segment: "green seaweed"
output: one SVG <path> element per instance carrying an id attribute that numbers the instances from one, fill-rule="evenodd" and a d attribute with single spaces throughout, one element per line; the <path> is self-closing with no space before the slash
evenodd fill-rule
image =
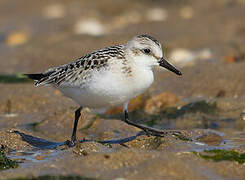
<path id="1" fill-rule="evenodd" d="M 162 117 L 159 115 L 158 114 L 154 115 L 150 115 L 145 112 L 137 110 L 133 110 L 135 111 L 130 112 L 130 119 L 135 120 L 139 120 L 139 122 L 142 122 L 143 119 L 143 121 L 147 126 L 151 126 L 151 127 L 155 125 L 160 121 L 162 120 Z"/>
<path id="2" fill-rule="evenodd" d="M 208 160 L 212 160 L 216 162 L 223 161 L 235 161 L 241 164 L 245 163 L 245 153 L 239 153 L 233 150 L 228 150 L 214 149 L 212 150 L 206 150 L 202 153 L 198 152 L 192 152 L 195 154 L 199 156 L 204 159 Z"/>
<path id="3" fill-rule="evenodd" d="M 180 108 L 174 107 L 168 107 L 162 110 L 160 113 L 156 114 L 149 114 L 143 111 L 137 110 L 135 110 L 129 113 L 129 117 L 136 122 L 140 122 L 152 127 L 162 120 L 163 118 L 168 119 L 176 119 L 188 113 L 195 113 L 199 112 L 207 114 L 212 114 L 216 113 L 218 109 L 217 106 L 216 102 L 208 102 L 204 100 L 200 101 L 199 101 L 191 103 L 185 105 Z M 117 114 L 106 116 L 108 115 L 100 115 L 101 118 L 109 118 L 124 119 L 124 116 L 122 112 L 121 114 Z"/>
<path id="4" fill-rule="evenodd" d="M 1 148 L 0 151 L 0 170 L 4 170 L 12 168 L 16 168 L 18 167 L 18 163 L 17 162 L 10 159 L 6 157 L 6 156 L 3 150 Z"/>
<path id="5" fill-rule="evenodd" d="M 45 176 L 41 176 L 29 178 L 26 177 L 14 178 L 8 180 L 95 180 L 95 178 L 84 177 L 80 176 L 59 176 L 43 175 Z"/>
<path id="6" fill-rule="evenodd" d="M 1 74 L 0 77 L 0 83 L 26 83 L 33 82 L 31 79 L 27 78 L 28 77 L 23 75 L 17 74 L 9 75 L 5 74 Z"/>
<path id="7" fill-rule="evenodd" d="M 158 114 L 156 114 L 150 115 L 142 111 L 138 111 L 136 110 L 130 113 L 130 118 L 136 120 L 138 119 L 142 121 L 142 119 L 144 120 L 145 124 L 149 126 L 153 126 L 155 125 L 163 119 L 161 118 L 171 119 L 175 119 L 184 115 L 185 114 L 190 113 L 194 113 L 201 112 L 207 114 L 214 114 L 217 110 L 217 106 L 216 102 L 208 102 L 204 100 L 200 101 L 199 101 L 191 103 L 185 105 L 180 108 L 174 107 L 169 107 L 164 109 Z"/>
<path id="8" fill-rule="evenodd" d="M 208 114 L 214 114 L 217 110 L 217 106 L 216 102 L 208 102 L 204 100 L 200 101 L 199 101 L 187 104 L 181 107 L 182 108 L 170 107 L 165 109 L 160 113 L 162 117 L 165 117 L 171 119 L 175 119 L 185 114 L 190 113 L 195 113 L 200 112 Z"/>

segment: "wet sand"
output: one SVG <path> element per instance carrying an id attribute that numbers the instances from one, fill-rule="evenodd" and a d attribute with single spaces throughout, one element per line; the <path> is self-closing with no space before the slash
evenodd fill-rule
<path id="1" fill-rule="evenodd" d="M 52 66 L 60 65 L 76 59 L 88 52 L 113 44 L 123 43 L 136 34 L 147 33 L 152 35 L 161 41 L 166 52 L 165 55 L 171 60 L 170 54 L 178 48 L 185 48 L 194 57 L 191 62 L 183 60 L 180 64 L 172 62 L 182 70 L 184 76 L 178 77 L 168 71 L 156 70 L 154 84 L 144 95 L 133 101 L 130 116 L 135 122 L 161 129 L 179 129 L 188 139 L 183 139 L 169 135 L 161 138 L 157 137 L 149 137 L 143 134 L 135 137 L 141 130 L 126 124 L 121 120 L 123 116 L 116 108 L 109 110 L 106 115 L 97 115 L 88 109 L 84 109 L 79 124 L 78 139 L 86 139 L 91 141 L 78 143 L 75 148 L 67 148 L 63 142 L 71 137 L 74 112 L 77 105 L 69 99 L 62 96 L 60 92 L 49 87 L 34 87 L 31 82 L 21 83 L 0 83 L 0 144 L 8 158 L 15 160 L 20 164 L 17 168 L 0 171 L 0 179 L 6 179 L 22 177 L 28 178 L 49 175 L 57 177 L 74 176 L 104 179 L 244 179 L 245 175 L 244 159 L 245 147 L 244 121 L 245 101 L 245 55 L 244 35 L 245 37 L 244 6 L 244 1 L 176 1 L 145 1 L 139 2 L 107 0 L 103 3 L 96 1 L 91 2 L 87 1 L 26 1 L 14 0 L 0 2 L 0 32 L 0 74 L 15 74 L 40 72 Z M 75 25 L 90 19 L 94 19 L 104 26 L 98 35 L 85 34 Z M 153 21 L 146 13 L 157 7 L 162 10 Z M 204 155 L 213 156 L 212 149 L 222 149 L 215 154 L 222 158 L 216 162 L 214 157 L 209 159 Z M 206 48 L 210 54 L 197 57 L 198 52 L 202 52 Z M 122 143 L 125 138 L 131 137 L 130 141 Z M 98 141 L 114 140 L 107 144 Z M 232 153 L 231 157 L 227 158 L 226 153 Z M 237 151 L 240 157 L 235 157 Z M 166 93 L 160 97 L 156 95 Z"/>

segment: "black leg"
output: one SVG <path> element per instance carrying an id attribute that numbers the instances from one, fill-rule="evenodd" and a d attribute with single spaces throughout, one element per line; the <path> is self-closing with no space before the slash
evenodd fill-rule
<path id="1" fill-rule="evenodd" d="M 125 117 L 124 121 L 128 124 L 139 128 L 146 132 L 147 135 L 149 135 L 163 137 L 168 134 L 174 135 L 180 137 L 178 136 L 182 136 L 182 133 L 180 131 L 168 130 L 160 130 L 153 128 L 138 124 L 135 123 L 129 120 L 128 111 L 126 110 L 123 112 L 125 113 Z"/>
<path id="2" fill-rule="evenodd" d="M 71 138 L 71 141 L 67 140 L 66 143 L 69 147 L 71 147 L 75 146 L 76 142 L 76 133 L 77 129 L 78 121 L 81 115 L 81 111 L 83 107 L 79 107 L 75 112 L 75 116 L 73 130 Z"/>

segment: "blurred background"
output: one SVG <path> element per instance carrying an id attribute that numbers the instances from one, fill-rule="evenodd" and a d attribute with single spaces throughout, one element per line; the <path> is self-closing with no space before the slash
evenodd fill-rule
<path id="1" fill-rule="evenodd" d="M 189 130 L 200 129 L 211 129 L 217 131 L 216 135 L 208 136 L 206 141 L 214 145 L 225 147 L 235 147 L 244 153 L 245 145 L 244 131 L 245 127 L 245 0 L 119 0 L 29 0 L 0 0 L 0 122 L 0 144 L 6 144 L 14 149 L 26 149 L 26 144 L 15 136 L 9 141 L 9 135 L 4 131 L 12 128 L 16 128 L 34 135 L 58 141 L 63 141 L 69 138 L 72 130 L 72 120 L 76 104 L 53 89 L 44 87 L 34 88 L 32 82 L 19 75 L 23 73 L 39 73 L 50 67 L 68 63 L 85 54 L 108 46 L 125 43 L 135 35 L 148 34 L 156 38 L 162 43 L 165 57 L 182 71 L 183 77 L 178 77 L 172 73 L 157 68 L 154 84 L 145 94 L 134 100 L 130 106 L 131 116 L 134 121 L 158 128 L 168 128 Z M 118 119 L 122 118 L 120 109 L 114 108 L 108 110 L 105 116 L 96 117 L 88 109 L 84 111 L 87 118 L 80 123 L 79 137 L 85 137 L 99 139 L 108 139 L 126 137 L 136 133 L 138 129 L 130 128 Z M 176 143 L 172 146 L 168 144 L 164 150 L 167 157 L 163 160 L 170 163 L 179 159 L 168 154 L 168 151 L 180 152 L 184 149 L 195 150 L 196 146 L 191 147 Z M 230 177 L 244 175 L 244 169 L 234 170 L 225 168 L 236 166 L 223 164 L 216 170 Z M 175 167 L 163 172 L 170 172 L 175 169 L 176 174 L 182 175 L 182 169 L 191 164 L 192 160 L 179 166 L 179 170 Z M 190 165 L 191 173 L 186 173 L 189 180 L 191 175 L 200 179 L 202 173 L 192 174 L 197 171 Z M 72 171 L 80 173 L 79 160 L 73 162 L 78 168 L 63 170 L 67 174 Z M 214 167 L 205 164 L 206 168 L 212 171 Z M 155 172 L 142 174 L 152 177 Z M 5 173 L 6 177 L 12 177 L 9 173 Z M 56 163 L 57 168 L 63 164 Z M 204 164 L 201 164 L 199 170 L 203 168 Z M 39 175 L 39 171 L 32 171 Z M 219 176 L 207 176 L 216 178 Z M 19 145 L 14 147 L 13 143 Z M 160 157 L 165 157 L 162 153 Z"/>
<path id="2" fill-rule="evenodd" d="M 9 0 L 11 1 L 0 0 L 0 56 L 1 64 L 0 73 L 16 74 L 14 73 L 42 71 L 50 66 L 66 63 L 86 53 L 109 45 L 125 43 L 129 39 L 137 34 L 147 33 L 157 38 L 163 45 L 165 51 L 165 55 L 178 66 L 182 67 L 195 64 L 197 60 L 209 61 L 216 62 L 224 60 L 224 63 L 232 63 L 244 59 L 244 48 L 245 26 L 244 16 L 245 0 L 218 0 L 214 1 L 210 0 L 205 1 L 187 0 L 137 0 L 133 1 L 127 0 L 106 0 L 102 1 L 98 0 L 90 1 L 82 0 L 78 1 L 74 0 L 67 1 L 63 0 L 44 0 L 40 1 L 24 0 Z"/>
<path id="3" fill-rule="evenodd" d="M 187 68 L 186 73 L 190 72 L 190 77 L 184 76 L 193 79 L 190 84 L 199 84 L 194 87 L 199 87 L 206 92 L 187 90 L 191 96 L 195 93 L 215 96 L 220 89 L 224 87 L 229 95 L 241 95 L 244 91 L 244 83 L 237 85 L 226 83 L 217 78 L 232 79 L 232 83 L 237 82 L 241 82 L 245 71 L 239 66 L 244 62 L 245 52 L 244 42 L 245 32 L 244 10 L 245 6 L 244 0 L 218 0 L 214 1 L 210 0 L 205 1 L 187 0 L 137 0 L 133 1 L 127 0 L 119 0 L 89 1 L 83 0 L 79 1 L 47 0 L 40 1 L 18 0 L 12 0 L 8 1 L 0 0 L 0 59 L 1 63 L 0 74 L 15 74 L 36 72 L 40 72 L 51 66 L 57 66 L 71 61 L 89 52 L 111 45 L 124 43 L 135 35 L 145 33 L 156 37 L 163 45 L 165 56 L 174 64 L 185 72 L 185 67 L 192 67 L 198 64 L 202 72 L 214 71 L 218 73 L 211 75 L 207 73 L 201 76 L 192 68 Z M 186 89 L 191 86 L 186 82 L 178 88 Z M 239 65 L 231 65 L 224 70 L 222 66 L 234 63 L 238 63 Z M 199 65 L 204 63 L 208 63 L 208 65 Z M 200 85 L 200 77 L 203 81 Z M 210 83 L 209 87 L 205 86 Z M 217 66 L 212 64 L 220 64 Z M 230 75 L 232 73 L 234 77 Z"/>

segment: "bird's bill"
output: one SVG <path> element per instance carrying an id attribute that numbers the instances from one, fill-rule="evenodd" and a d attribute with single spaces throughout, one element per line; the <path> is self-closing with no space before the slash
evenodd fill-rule
<path id="1" fill-rule="evenodd" d="M 169 63 L 163 58 L 161 58 L 159 62 L 159 64 L 160 66 L 165 68 L 168 69 L 168 70 L 173 72 L 178 75 L 182 75 L 182 73 L 172 65 Z"/>

